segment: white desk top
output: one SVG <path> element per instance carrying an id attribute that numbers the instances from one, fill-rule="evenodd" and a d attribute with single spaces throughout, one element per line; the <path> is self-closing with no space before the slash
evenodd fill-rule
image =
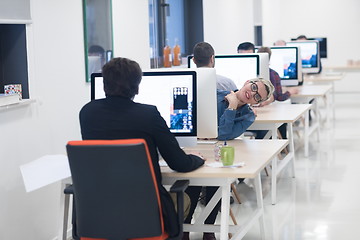
<path id="1" fill-rule="evenodd" d="M 293 98 L 312 97 L 322 97 L 330 91 L 332 87 L 331 85 L 303 85 L 298 87 L 299 91 L 299 93 L 291 95 L 292 100 Z"/>
<path id="2" fill-rule="evenodd" d="M 346 74 L 340 73 L 335 75 L 331 74 L 329 75 L 325 74 L 307 75 L 304 76 L 304 81 L 307 82 L 324 82 L 339 81 L 343 79 L 345 75 Z"/>
<path id="3" fill-rule="evenodd" d="M 288 144 L 288 140 L 276 140 L 272 141 L 266 140 L 232 140 L 227 142 L 229 146 L 235 146 L 235 162 L 245 162 L 245 166 L 236 168 L 218 168 L 210 167 L 205 165 L 192 172 L 184 173 L 175 172 L 168 167 L 161 167 L 161 171 L 164 178 L 168 177 L 183 178 L 255 178 L 260 171 Z M 191 148 L 186 148 L 186 152 L 195 151 L 199 152 L 210 162 L 214 162 L 214 144 L 201 144 Z"/>
<path id="4" fill-rule="evenodd" d="M 342 66 L 324 66 L 323 69 L 325 70 L 342 71 L 360 71 L 360 65 L 355 65 L 347 66 L 349 65 L 346 65 Z"/>
<path id="5" fill-rule="evenodd" d="M 294 122 L 302 116 L 305 112 L 311 108 L 311 104 L 278 104 L 274 103 L 263 107 L 257 108 L 256 107 L 257 116 L 255 120 L 254 124 L 259 123 L 292 123 Z"/>

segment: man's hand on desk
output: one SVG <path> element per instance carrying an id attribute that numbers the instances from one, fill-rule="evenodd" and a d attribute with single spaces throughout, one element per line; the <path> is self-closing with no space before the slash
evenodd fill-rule
<path id="1" fill-rule="evenodd" d="M 191 151 L 186 153 L 191 154 L 199 157 L 205 161 L 206 161 L 206 157 L 205 159 L 204 156 L 199 152 L 197 152 Z"/>

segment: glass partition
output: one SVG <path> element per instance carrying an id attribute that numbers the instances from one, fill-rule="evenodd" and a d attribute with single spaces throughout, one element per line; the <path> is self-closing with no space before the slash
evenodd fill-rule
<path id="1" fill-rule="evenodd" d="M 112 4 L 111 0 L 83 0 L 84 33 L 85 45 L 84 43 L 85 51 L 86 75 L 86 81 L 89 82 L 90 81 L 91 73 L 101 72 L 101 67 L 113 57 L 113 44 L 112 21 L 112 13 L 111 15 Z"/>

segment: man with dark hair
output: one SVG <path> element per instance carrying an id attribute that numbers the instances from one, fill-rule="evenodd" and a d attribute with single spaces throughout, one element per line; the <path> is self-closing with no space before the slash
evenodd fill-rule
<path id="1" fill-rule="evenodd" d="M 304 35 L 300 35 L 295 39 L 298 40 L 308 40 L 308 38 Z"/>
<path id="2" fill-rule="evenodd" d="M 171 132 L 155 106 L 137 103 L 132 100 L 138 92 L 139 87 L 142 77 L 142 70 L 137 62 L 124 58 L 115 58 L 105 64 L 102 70 L 106 98 L 102 99 L 94 100 L 86 104 L 80 111 L 80 122 L 82 138 L 85 140 L 92 139 L 118 139 L 141 138 L 146 140 L 149 150 L 159 188 L 163 210 L 165 229 L 170 236 L 174 236 L 178 234 L 177 221 L 174 204 L 169 194 L 161 183 L 161 176 L 158 151 L 171 169 L 181 172 L 188 172 L 196 169 L 204 164 L 204 159 L 199 155 L 187 154 L 180 148 L 178 143 L 174 136 Z"/>
<path id="3" fill-rule="evenodd" d="M 193 49 L 193 56 L 194 56 L 193 60 L 197 67 L 209 67 L 213 68 L 215 66 L 215 62 L 214 58 L 215 52 L 213 48 L 209 43 L 205 42 L 200 42 L 196 44 Z"/>
<path id="4" fill-rule="evenodd" d="M 237 48 L 237 52 L 240 53 L 254 53 L 255 51 L 255 47 L 253 43 L 249 42 L 242 42 L 244 43 L 240 43 Z"/>
<path id="5" fill-rule="evenodd" d="M 205 42 L 199 42 L 194 46 L 193 53 L 193 61 L 199 69 L 201 67 L 214 68 L 215 66 L 215 53 L 213 48 L 209 43 Z M 224 90 L 233 91 L 237 89 L 237 87 L 235 83 L 230 79 L 224 76 L 217 74 L 217 89 Z"/>

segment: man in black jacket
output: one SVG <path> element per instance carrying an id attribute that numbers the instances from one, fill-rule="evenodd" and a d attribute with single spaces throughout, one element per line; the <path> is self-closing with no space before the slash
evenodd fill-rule
<path id="1" fill-rule="evenodd" d="M 176 215 L 173 203 L 169 194 L 161 183 L 161 176 L 158 151 L 171 169 L 181 172 L 188 172 L 196 169 L 204 164 L 204 160 L 201 156 L 191 154 L 187 155 L 180 147 L 174 136 L 171 132 L 155 106 L 137 103 L 132 100 L 138 92 L 139 87 L 142 77 L 142 71 L 139 65 L 134 61 L 124 58 L 115 58 L 103 66 L 102 72 L 106 97 L 103 99 L 94 100 L 86 104 L 80 111 L 80 121 L 82 137 L 84 140 L 93 139 L 118 139 L 141 138 L 145 139 L 148 145 L 158 183 L 164 214 L 165 229 L 170 236 L 176 235 L 178 231 L 176 221 Z"/>

